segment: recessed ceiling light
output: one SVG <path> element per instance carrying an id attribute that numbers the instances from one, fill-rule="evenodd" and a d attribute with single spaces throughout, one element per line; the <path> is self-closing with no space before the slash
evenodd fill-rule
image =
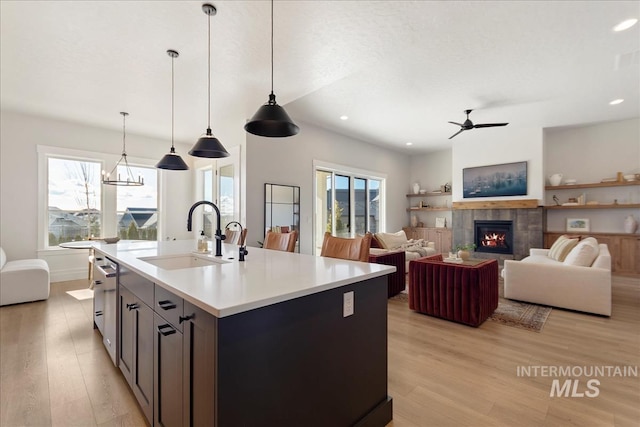
<path id="1" fill-rule="evenodd" d="M 638 21 L 639 20 L 634 18 L 632 19 L 628 19 L 620 23 L 613 28 L 614 31 L 618 32 L 626 30 L 634 26 Z"/>
<path id="2" fill-rule="evenodd" d="M 623 101 L 624 103 L 624 99 L 616 99 L 612 101 L 608 104 L 613 105 L 617 105 L 622 103 Z"/>
<path id="3" fill-rule="evenodd" d="M 411 142 L 406 142 L 407 147 L 408 146 L 412 146 L 414 144 Z"/>
<path id="4" fill-rule="evenodd" d="M 340 116 L 340 119 L 344 121 L 344 120 L 348 120 L 349 117 L 345 115 L 341 115 L 343 116 Z"/>

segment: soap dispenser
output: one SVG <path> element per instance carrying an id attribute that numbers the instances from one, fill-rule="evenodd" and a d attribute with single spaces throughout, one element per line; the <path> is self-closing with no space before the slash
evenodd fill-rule
<path id="1" fill-rule="evenodd" d="M 197 247 L 198 252 L 208 252 L 208 242 L 207 237 L 202 229 L 200 236 L 198 240 Z"/>

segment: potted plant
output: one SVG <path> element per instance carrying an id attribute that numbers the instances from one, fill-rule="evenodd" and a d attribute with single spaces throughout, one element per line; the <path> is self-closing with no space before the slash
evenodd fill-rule
<path id="1" fill-rule="evenodd" d="M 477 246 L 473 243 L 467 243 L 463 244 L 460 244 L 455 247 L 455 249 L 457 253 L 458 258 L 460 258 L 464 260 L 468 260 L 470 257 L 470 251 L 473 251 L 476 247 Z"/>

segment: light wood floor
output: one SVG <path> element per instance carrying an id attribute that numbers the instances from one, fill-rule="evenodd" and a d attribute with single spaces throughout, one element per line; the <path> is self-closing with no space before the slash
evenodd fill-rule
<path id="1" fill-rule="evenodd" d="M 640 278 L 613 277 L 613 317 L 608 318 L 554 309 L 541 333 L 530 332 L 487 321 L 477 329 L 411 312 L 403 302 L 390 300 L 389 305 L 389 394 L 393 397 L 394 420 L 389 426 L 636 426 L 640 425 L 640 378 L 601 377 L 598 397 L 549 397 L 553 377 L 517 377 L 517 366 L 630 366 L 640 366 Z M 144 426 L 143 417 L 124 379 L 113 365 L 102 345 L 100 334 L 92 329 L 92 300 L 78 301 L 65 292 L 86 287 L 86 281 L 54 282 L 49 301 L 0 307 L 0 426 L 95 426 Z M 585 378 L 580 378 L 580 391 L 585 391 Z"/>

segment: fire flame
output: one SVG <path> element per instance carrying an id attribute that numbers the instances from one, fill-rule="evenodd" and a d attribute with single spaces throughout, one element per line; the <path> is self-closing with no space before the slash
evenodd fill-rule
<path id="1" fill-rule="evenodd" d="M 490 233 L 485 235 L 481 242 L 482 246 L 489 247 L 504 247 L 505 245 L 506 234 L 502 233 Z"/>

